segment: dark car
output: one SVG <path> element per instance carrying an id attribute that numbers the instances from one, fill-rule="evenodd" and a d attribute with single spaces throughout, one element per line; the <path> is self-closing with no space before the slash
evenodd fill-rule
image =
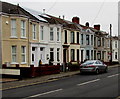
<path id="1" fill-rule="evenodd" d="M 104 64 L 104 63 L 99 60 L 89 60 L 85 62 L 80 65 L 80 73 L 87 72 L 96 72 L 94 73 L 99 74 L 101 72 L 107 72 L 108 70 L 108 66 Z"/>

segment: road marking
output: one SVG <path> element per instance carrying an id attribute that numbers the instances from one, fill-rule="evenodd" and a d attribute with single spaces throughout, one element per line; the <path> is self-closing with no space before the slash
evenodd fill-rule
<path id="1" fill-rule="evenodd" d="M 56 92 L 63 90 L 64 89 L 59 89 L 55 90 L 43 93 L 35 95 L 28 97 L 30 98 L 33 97 L 31 98 L 36 97 L 48 94 Z"/>
<path id="2" fill-rule="evenodd" d="M 76 84 L 79 86 L 83 85 L 94 82 L 99 81 L 101 79 L 96 79 L 94 80 L 88 81 L 80 84 Z"/>
<path id="3" fill-rule="evenodd" d="M 115 74 L 113 75 L 107 76 L 108 78 L 116 76 L 120 75 L 119 74 Z"/>

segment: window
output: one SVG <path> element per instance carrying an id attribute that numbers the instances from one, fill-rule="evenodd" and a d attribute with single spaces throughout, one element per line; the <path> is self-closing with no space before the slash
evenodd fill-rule
<path id="1" fill-rule="evenodd" d="M 74 49 L 71 49 L 71 61 L 74 61 L 75 56 L 74 58 L 75 54 Z"/>
<path id="2" fill-rule="evenodd" d="M 96 51 L 94 51 L 94 60 L 96 60 Z"/>
<path id="3" fill-rule="evenodd" d="M 50 40 L 53 41 L 54 39 L 53 28 L 51 26 L 50 31 Z"/>
<path id="4" fill-rule="evenodd" d="M 117 48 L 117 41 L 115 41 L 115 48 Z"/>
<path id="5" fill-rule="evenodd" d="M 104 38 L 102 38 L 102 45 L 104 48 L 104 42 L 105 44 Z"/>
<path id="6" fill-rule="evenodd" d="M 60 48 L 57 48 L 57 61 L 61 61 L 59 60 Z"/>
<path id="7" fill-rule="evenodd" d="M 79 32 L 77 32 L 77 44 L 79 44 Z"/>
<path id="8" fill-rule="evenodd" d="M 115 59 L 118 59 L 117 56 L 118 58 L 117 53 L 117 52 L 115 52 Z"/>
<path id="9" fill-rule="evenodd" d="M 93 50 L 91 50 L 91 60 L 93 60 Z"/>
<path id="10" fill-rule="evenodd" d="M 74 43 L 74 32 L 71 32 L 71 43 Z"/>
<path id="11" fill-rule="evenodd" d="M 11 36 L 13 37 L 17 37 L 16 30 L 16 19 L 12 19 L 11 22 Z"/>
<path id="12" fill-rule="evenodd" d="M 21 46 L 21 62 L 25 63 L 26 61 L 26 47 L 25 46 Z"/>
<path id="13" fill-rule="evenodd" d="M 77 49 L 77 61 L 79 61 L 79 49 Z"/>
<path id="14" fill-rule="evenodd" d="M 101 38 L 98 38 L 98 47 L 102 46 L 101 45 Z"/>
<path id="15" fill-rule="evenodd" d="M 89 60 L 89 55 L 90 57 L 89 53 L 89 50 L 86 50 L 86 59 Z"/>
<path id="16" fill-rule="evenodd" d="M 81 43 L 83 46 L 83 34 L 81 34 Z"/>
<path id="17" fill-rule="evenodd" d="M 25 27 L 26 29 L 25 21 L 22 20 L 21 23 L 21 37 L 26 37 L 26 30 Z"/>
<path id="18" fill-rule="evenodd" d="M 91 45 L 93 45 L 93 35 L 91 35 Z"/>
<path id="19" fill-rule="evenodd" d="M 44 38 L 44 27 L 42 25 L 40 28 L 40 39 L 43 40 Z"/>
<path id="20" fill-rule="evenodd" d="M 86 35 L 86 45 L 89 45 L 89 35 Z"/>
<path id="21" fill-rule="evenodd" d="M 60 39 L 60 31 L 59 30 L 61 29 L 57 28 L 57 41 L 61 40 Z"/>
<path id="22" fill-rule="evenodd" d="M 53 61 L 54 61 L 54 49 L 52 48 L 50 48 L 50 60 Z"/>
<path id="23" fill-rule="evenodd" d="M 67 43 L 67 30 L 65 30 L 65 42 L 63 43 Z"/>
<path id="24" fill-rule="evenodd" d="M 33 40 L 37 39 L 36 38 L 36 24 L 33 24 Z"/>
<path id="25" fill-rule="evenodd" d="M 96 48 L 96 37 L 94 37 L 94 45 Z"/>
<path id="26" fill-rule="evenodd" d="M 17 54 L 16 52 L 17 48 L 16 46 L 12 46 L 12 62 L 16 62 Z"/>

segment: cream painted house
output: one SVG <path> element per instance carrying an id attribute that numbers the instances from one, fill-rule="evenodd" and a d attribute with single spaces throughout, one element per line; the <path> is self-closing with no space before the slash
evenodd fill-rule
<path id="1" fill-rule="evenodd" d="M 29 40 L 31 39 L 27 39 L 31 36 L 30 31 L 31 31 L 30 28 L 32 24 L 39 24 L 35 21 L 38 21 L 37 18 L 36 18 L 31 15 L 18 5 L 15 5 L 4 2 L 0 2 L 0 5 L 2 5 L 2 9 L 0 13 L 0 18 L 1 28 L 0 26 L 1 33 L 0 31 L 1 38 L 0 42 L 1 48 L 0 46 L 2 55 L 0 53 L 0 57 L 2 61 L 2 64 L 6 64 L 8 66 L 14 66 L 19 65 L 20 67 L 24 67 L 29 66 L 30 62 L 29 55 L 30 57 L 29 48 Z M 34 40 L 33 42 L 35 42 Z"/>

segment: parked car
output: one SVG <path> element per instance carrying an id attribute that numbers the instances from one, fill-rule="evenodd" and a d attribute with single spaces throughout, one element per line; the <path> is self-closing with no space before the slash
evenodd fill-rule
<path id="1" fill-rule="evenodd" d="M 99 74 L 101 72 L 107 72 L 108 70 L 108 66 L 101 61 L 99 60 L 88 60 L 86 61 L 80 65 L 80 73 L 87 72 L 93 72 L 97 74 Z"/>

